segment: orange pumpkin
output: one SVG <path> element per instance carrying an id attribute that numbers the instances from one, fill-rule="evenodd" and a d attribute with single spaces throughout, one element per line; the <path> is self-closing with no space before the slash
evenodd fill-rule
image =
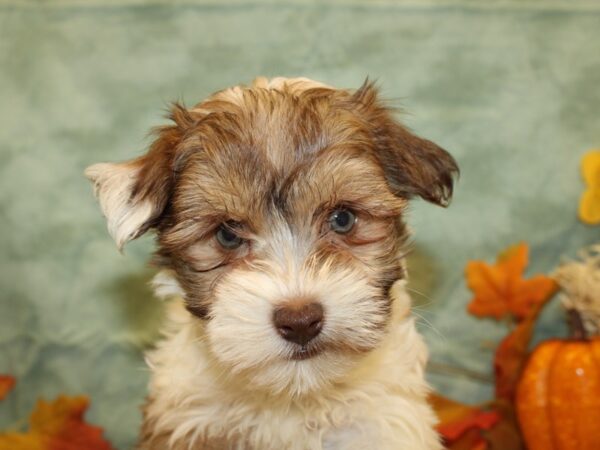
<path id="1" fill-rule="evenodd" d="M 563 340 L 556 339 L 545 341 L 536 348 L 530 357 L 517 388 L 516 399 L 516 407 L 520 425 L 529 450 L 600 450 L 600 339 L 588 339 L 580 333 L 576 338 Z"/>

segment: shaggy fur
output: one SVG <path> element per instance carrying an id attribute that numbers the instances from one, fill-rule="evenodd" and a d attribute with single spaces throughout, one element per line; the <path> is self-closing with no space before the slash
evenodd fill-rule
<path id="1" fill-rule="evenodd" d="M 238 86 L 217 93 L 191 110 L 175 104 L 170 115 L 174 124 L 157 130 L 157 137 L 147 154 L 126 163 L 92 165 L 86 172 L 92 182 L 118 248 L 151 228 L 157 231 L 158 248 L 155 262 L 164 269 L 155 280 L 157 295 L 171 298 L 166 338 L 147 357 L 153 373 L 139 448 L 145 450 L 216 449 L 393 449 L 432 450 L 440 448 L 433 414 L 425 399 L 428 391 L 423 374 L 427 351 L 409 316 L 410 302 L 404 288 L 403 250 L 408 235 L 402 217 L 408 200 L 416 195 L 443 206 L 451 197 L 456 165 L 450 154 L 431 142 L 417 137 L 398 123 L 369 82 L 354 92 L 336 89 L 308 79 L 258 79 L 249 87 Z M 274 322 L 274 311 L 316 304 L 323 313 L 318 335 L 304 345 L 286 339 Z M 339 212 L 351 213 L 350 230 L 337 230 L 333 222 Z M 229 247 L 219 238 L 221 232 L 237 240 Z"/>

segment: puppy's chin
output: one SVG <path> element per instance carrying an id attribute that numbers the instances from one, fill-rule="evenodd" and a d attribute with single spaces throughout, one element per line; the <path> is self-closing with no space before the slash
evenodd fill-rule
<path id="1" fill-rule="evenodd" d="M 325 351 L 309 358 L 300 359 L 273 361 L 260 367 L 239 371 L 232 375 L 238 380 L 246 383 L 249 390 L 258 390 L 267 391 L 274 395 L 284 395 L 288 397 L 297 397 L 323 390 L 344 377 L 357 363 L 354 358 L 338 354 L 331 354 Z"/>
<path id="2" fill-rule="evenodd" d="M 252 389 L 266 390 L 274 394 L 297 396 L 323 389 L 342 379 L 357 365 L 364 354 L 378 345 L 385 334 L 387 313 L 380 301 L 375 300 L 376 289 L 369 285 L 366 278 L 352 271 L 340 271 L 317 275 L 309 275 L 309 282 L 299 282 L 303 286 L 310 286 L 312 290 L 310 294 L 321 299 L 325 313 L 323 329 L 319 335 L 304 347 L 284 340 L 277 332 L 272 322 L 273 311 L 279 301 L 299 293 L 290 291 L 290 282 L 282 283 L 286 278 L 265 272 L 236 270 L 219 284 L 206 328 L 207 337 L 211 351 L 229 380 Z"/>

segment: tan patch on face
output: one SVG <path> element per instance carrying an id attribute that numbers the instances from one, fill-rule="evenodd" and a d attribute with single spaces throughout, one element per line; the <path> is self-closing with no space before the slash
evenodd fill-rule
<path id="1" fill-rule="evenodd" d="M 324 214 L 339 206 L 343 206 L 366 215 L 376 217 L 391 217 L 398 216 L 405 206 L 406 202 L 392 195 L 387 186 L 384 175 L 381 169 L 364 149 L 341 145 L 323 150 L 308 163 L 298 167 L 287 179 L 282 188 L 282 195 L 289 210 L 289 215 L 295 218 L 310 217 L 315 220 L 314 213 Z"/>

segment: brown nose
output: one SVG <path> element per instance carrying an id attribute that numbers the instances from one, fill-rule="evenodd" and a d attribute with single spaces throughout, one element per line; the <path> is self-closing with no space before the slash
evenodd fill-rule
<path id="1" fill-rule="evenodd" d="M 275 327 L 280 335 L 286 340 L 301 345 L 305 345 L 319 334 L 322 328 L 323 320 L 323 309 L 320 303 L 304 303 L 299 305 L 290 304 L 278 308 L 274 311 L 273 320 Z"/>

